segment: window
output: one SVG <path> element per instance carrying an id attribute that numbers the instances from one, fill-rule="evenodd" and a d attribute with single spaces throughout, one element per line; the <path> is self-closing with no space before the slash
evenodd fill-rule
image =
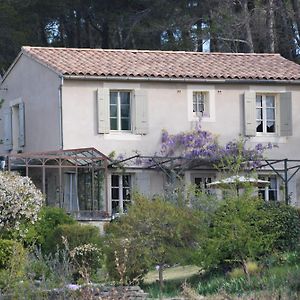
<path id="1" fill-rule="evenodd" d="M 244 120 L 245 136 L 252 136 L 291 136 L 292 134 L 292 92 L 279 92 L 275 94 L 267 93 L 257 93 L 251 90 L 244 93 Z"/>
<path id="2" fill-rule="evenodd" d="M 278 199 L 278 191 L 279 193 L 278 186 L 277 177 L 274 175 L 270 176 L 259 176 L 259 179 L 266 180 L 270 182 L 270 183 L 268 186 L 261 188 L 258 189 L 258 193 L 261 198 L 266 201 L 277 201 Z"/>
<path id="3" fill-rule="evenodd" d="M 110 102 L 109 106 L 110 110 L 110 130 L 125 130 L 130 131 L 131 129 L 131 93 L 128 91 L 110 91 Z"/>
<path id="4" fill-rule="evenodd" d="M 25 108 L 24 104 L 21 99 L 17 99 L 10 102 L 10 106 L 4 110 L 4 145 L 6 150 L 13 150 L 18 151 L 25 146 Z"/>
<path id="5" fill-rule="evenodd" d="M 208 194 L 212 194 L 212 191 L 208 188 L 207 184 L 212 182 L 212 178 L 210 177 L 199 176 L 195 176 L 194 179 L 194 183 L 199 191 L 204 192 Z"/>
<path id="6" fill-rule="evenodd" d="M 115 133 L 110 136 L 118 136 L 118 134 L 126 134 L 123 136 L 129 136 L 128 133 L 139 135 L 144 135 L 148 133 L 148 99 L 147 90 L 142 89 L 130 90 L 119 90 L 106 88 L 97 89 L 97 116 L 98 134 L 106 134 Z"/>
<path id="7" fill-rule="evenodd" d="M 209 106 L 208 93 L 206 92 L 200 92 L 196 91 L 198 92 L 193 92 L 193 111 L 194 115 L 199 116 L 209 117 L 210 115 L 209 110 Z"/>
<path id="8" fill-rule="evenodd" d="M 112 212 L 113 214 L 126 212 L 128 208 L 128 206 L 131 202 L 131 175 L 126 174 L 124 175 L 120 175 L 115 174 L 111 175 L 111 190 L 112 208 Z"/>
<path id="9" fill-rule="evenodd" d="M 256 95 L 256 132 L 261 133 L 275 133 L 276 131 L 276 105 L 275 96 L 273 95 Z"/>

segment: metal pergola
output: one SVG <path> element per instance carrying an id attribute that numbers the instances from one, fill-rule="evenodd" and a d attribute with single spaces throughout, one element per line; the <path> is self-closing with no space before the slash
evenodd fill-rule
<path id="1" fill-rule="evenodd" d="M 25 175 L 28 176 L 30 168 L 41 168 L 42 188 L 42 193 L 46 195 L 46 169 L 58 169 L 59 187 L 59 204 L 62 208 L 63 197 L 62 174 L 64 169 L 68 169 L 72 168 L 75 172 L 76 176 L 78 175 L 78 170 L 84 169 L 91 172 L 91 190 L 92 204 L 95 198 L 94 191 L 94 173 L 100 170 L 104 172 L 104 177 L 105 199 L 106 211 L 102 213 L 106 216 L 108 205 L 107 168 L 108 168 L 109 158 L 99 151 L 94 148 L 80 148 L 74 149 L 52 151 L 31 153 L 24 153 L 10 154 L 6 155 L 7 165 L 8 171 L 21 169 L 25 169 Z"/>
<path id="2" fill-rule="evenodd" d="M 175 172 L 182 172 L 194 170 L 205 171 L 218 171 L 216 167 L 214 167 L 217 161 L 210 161 L 206 159 L 200 159 L 181 157 L 151 156 L 134 155 L 134 156 L 121 160 L 111 162 L 108 166 L 113 168 L 124 165 L 125 167 L 133 169 L 138 168 L 136 169 L 156 170 L 161 171 L 172 180 Z M 284 159 L 262 159 L 259 165 L 254 170 L 275 173 L 282 181 L 284 185 L 284 199 L 286 204 L 289 204 L 290 198 L 288 184 L 291 180 L 300 170 L 300 160 L 291 160 L 286 158 Z M 254 169 L 245 167 L 245 171 L 253 171 Z M 246 166 L 250 162 L 245 162 Z"/>

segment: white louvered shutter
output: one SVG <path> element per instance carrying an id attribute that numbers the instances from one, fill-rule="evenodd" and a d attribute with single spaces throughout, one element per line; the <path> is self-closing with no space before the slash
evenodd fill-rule
<path id="1" fill-rule="evenodd" d="M 252 91 L 246 91 L 244 94 L 244 119 L 245 125 L 244 123 L 245 129 L 245 135 L 248 136 L 255 136 L 256 134 L 256 93 Z"/>
<path id="2" fill-rule="evenodd" d="M 109 133 L 110 129 L 109 116 L 109 98 L 110 94 L 109 93 L 109 89 L 105 88 L 103 88 L 97 90 L 97 105 L 98 125 L 98 133 Z"/>

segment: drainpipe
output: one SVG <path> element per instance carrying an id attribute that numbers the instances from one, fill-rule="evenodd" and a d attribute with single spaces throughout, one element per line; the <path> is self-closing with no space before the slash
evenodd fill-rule
<path id="1" fill-rule="evenodd" d="M 59 147 L 61 151 L 63 148 L 63 130 L 62 126 L 63 122 L 62 105 L 62 89 L 64 81 L 64 79 L 61 75 L 60 80 L 61 80 L 58 91 L 59 95 L 58 103 L 59 119 Z"/>

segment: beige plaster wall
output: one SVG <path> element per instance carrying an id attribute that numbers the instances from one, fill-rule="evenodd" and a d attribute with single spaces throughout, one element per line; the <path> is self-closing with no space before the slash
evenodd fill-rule
<path id="1" fill-rule="evenodd" d="M 27 57 L 26 55 L 22 55 L 1 86 L 0 95 L 5 101 L 0 113 L 0 139 L 4 138 L 3 110 L 13 101 L 20 97 L 25 104 L 25 146 L 22 152 L 48 151 L 60 148 L 59 129 L 59 92 L 60 80 L 58 75 L 44 66 Z M 5 152 L 3 145 L 0 145 L 0 153 Z"/>
<path id="2" fill-rule="evenodd" d="M 193 90 L 209 89 L 213 91 L 214 115 L 213 119 L 205 119 L 201 120 L 202 127 L 214 133 L 219 139 L 222 144 L 244 133 L 243 98 L 244 92 L 248 90 L 255 90 L 259 92 L 278 92 L 292 91 L 293 111 L 293 136 L 289 137 L 254 137 L 250 139 L 250 146 L 260 142 L 265 143 L 271 142 L 279 147 L 270 151 L 267 155 L 271 158 L 279 158 L 300 159 L 298 152 L 300 145 L 300 115 L 296 112 L 300 111 L 300 86 L 259 85 L 217 84 L 212 85 L 190 84 L 182 84 L 167 82 L 148 82 L 138 83 L 65 80 L 63 88 L 63 126 L 64 148 L 94 147 L 106 154 L 113 151 L 129 155 L 134 154 L 136 150 L 145 155 L 150 155 L 160 151 L 160 139 L 162 129 L 167 129 L 171 134 L 191 129 L 196 124 L 190 115 L 189 98 Z M 98 134 L 97 129 L 97 118 L 96 95 L 97 88 L 102 88 L 103 86 L 113 89 L 146 89 L 148 94 L 149 128 L 149 133 L 143 136 L 139 135 L 122 133 Z"/>

